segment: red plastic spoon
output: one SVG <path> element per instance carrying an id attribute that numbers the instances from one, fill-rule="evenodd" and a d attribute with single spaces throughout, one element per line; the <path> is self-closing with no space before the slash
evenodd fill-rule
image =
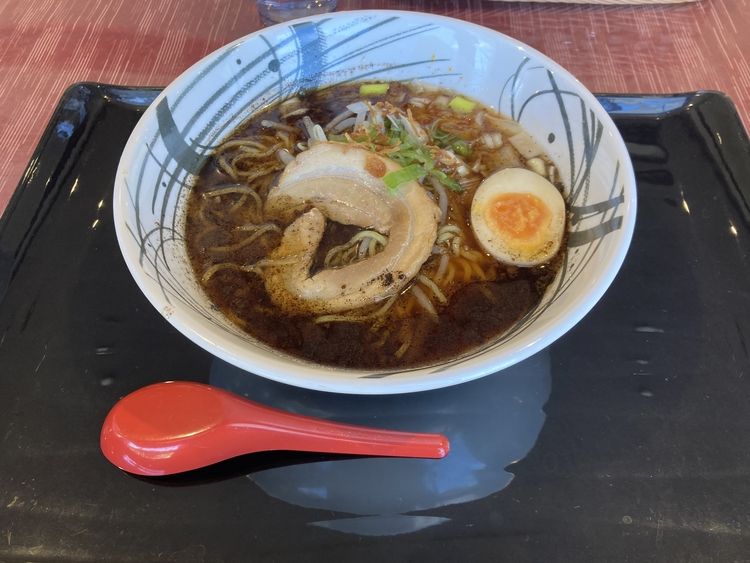
<path id="1" fill-rule="evenodd" d="M 324 420 L 289 413 L 252 402 L 215 387 L 191 382 L 166 382 L 145 387 L 123 398 L 112 408 L 103 425 L 100 441 L 102 451 L 110 462 L 127 472 L 149 476 L 167 475 L 200 468 L 240 455 L 264 451 L 281 450 L 376 456 L 431 458 L 442 458 L 449 452 L 449 441 L 442 435 L 380 430 L 329 422 Z"/>

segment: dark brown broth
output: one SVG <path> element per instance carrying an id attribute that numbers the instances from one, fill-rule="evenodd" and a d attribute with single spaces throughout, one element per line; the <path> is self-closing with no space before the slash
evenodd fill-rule
<path id="1" fill-rule="evenodd" d="M 548 264 L 532 268 L 518 268 L 497 263 L 483 253 L 491 281 L 451 282 L 445 290 L 450 299 L 446 305 L 438 307 L 438 323 L 413 303 L 403 304 L 401 298 L 392 309 L 384 328 L 372 331 L 370 325 L 347 322 L 315 323 L 312 317 L 284 313 L 272 303 L 258 274 L 227 269 L 220 270 L 203 286 L 210 299 L 232 320 L 250 334 L 269 345 L 292 355 L 323 364 L 354 368 L 402 368 L 430 364 L 459 356 L 484 345 L 506 331 L 535 306 L 556 274 L 562 261 L 562 252 Z M 232 216 L 226 211 L 239 202 L 237 194 L 206 199 L 203 194 L 234 181 L 220 170 L 217 158 L 212 158 L 205 166 L 189 199 L 186 236 L 191 263 L 198 279 L 213 264 L 220 262 L 251 264 L 262 258 L 280 242 L 280 233 L 266 234 L 255 243 L 234 251 L 216 253 L 208 248 L 236 244 L 248 234 L 236 232 L 235 226 L 252 219 L 242 208 Z M 308 114 L 315 123 L 325 125 L 348 104 L 360 99 L 358 85 L 346 85 L 301 96 L 302 105 L 311 108 Z M 464 246 L 482 251 L 474 239 L 468 220 L 474 188 L 460 193 L 449 192 L 449 222 L 464 227 Z M 256 138 L 274 133 L 260 124 L 264 119 L 296 126 L 298 118 L 283 120 L 278 106 L 268 109 L 241 126 L 230 138 Z M 322 268 L 322 258 L 330 247 L 346 242 L 358 228 L 329 223 L 313 269 Z M 403 107 L 403 100 L 415 94 L 407 85 L 392 84 L 387 96 L 368 99 L 372 101 L 388 101 Z M 413 115 L 421 122 L 429 122 L 444 109 L 412 107 Z M 271 172 L 254 182 L 263 199 L 278 172 Z M 439 256 L 432 256 L 421 271 L 435 273 Z M 491 165 L 495 155 L 478 152 L 477 157 Z M 398 357 L 405 340 L 411 341 L 405 353 Z M 433 99 L 442 93 L 416 94 Z M 474 133 L 486 130 L 476 126 Z M 273 153 L 268 160 L 277 161 Z M 404 317 L 407 308 L 413 311 Z M 467 118 L 466 128 L 472 127 Z"/>

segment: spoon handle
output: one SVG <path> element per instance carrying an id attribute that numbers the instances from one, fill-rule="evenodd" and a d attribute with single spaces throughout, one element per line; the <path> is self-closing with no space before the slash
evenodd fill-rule
<path id="1" fill-rule="evenodd" d="M 241 423 L 233 425 L 238 432 L 252 435 L 252 440 L 256 451 L 284 450 L 344 454 L 397 457 L 444 458 L 449 450 L 449 441 L 444 435 L 386 430 L 335 422 L 313 417 L 292 413 L 250 401 L 222 390 L 215 390 L 226 399 L 225 407 L 234 411 L 228 418 Z"/>
<path id="2" fill-rule="evenodd" d="M 444 458 L 449 450 L 449 441 L 445 436 L 438 434 L 405 432 L 379 429 L 340 423 L 290 413 L 255 404 L 255 433 L 264 425 L 262 434 L 268 439 L 267 450 L 286 449 L 296 451 L 395 457 L 432 458 Z M 256 447 L 260 450 L 263 440 L 256 436 Z M 278 438 L 283 434 L 283 441 Z"/>

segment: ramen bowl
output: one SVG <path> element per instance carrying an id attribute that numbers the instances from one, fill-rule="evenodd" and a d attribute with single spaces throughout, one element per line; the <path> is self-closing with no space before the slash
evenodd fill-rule
<path id="1" fill-rule="evenodd" d="M 624 260 L 635 224 L 636 194 L 633 170 L 625 145 L 613 122 L 592 94 L 562 67 L 530 47 L 497 32 L 454 19 L 412 12 L 382 11 L 354 11 L 302 19 L 271 27 L 237 40 L 202 59 L 171 83 L 145 112 L 128 141 L 117 172 L 114 196 L 114 216 L 119 245 L 134 279 L 153 306 L 186 337 L 219 358 L 253 374 L 292 385 L 323 391 L 358 394 L 387 394 L 413 392 L 449 386 L 497 372 L 545 348 L 580 321 L 606 291 Z M 479 348 L 435 365 L 389 370 L 359 370 L 315 364 L 275 350 L 245 333 L 208 300 L 189 264 L 184 236 L 187 198 L 196 176 L 214 148 L 252 114 L 298 93 L 341 83 L 415 81 L 464 94 L 517 120 L 557 166 L 568 204 L 569 224 L 566 260 L 539 304 L 510 329 Z"/>

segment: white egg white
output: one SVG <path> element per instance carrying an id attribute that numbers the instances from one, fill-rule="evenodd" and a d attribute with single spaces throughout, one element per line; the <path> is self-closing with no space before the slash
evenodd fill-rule
<path id="1" fill-rule="evenodd" d="M 485 251 L 502 263 L 523 267 L 535 266 L 547 262 L 558 252 L 565 232 L 566 216 L 564 199 L 556 187 L 545 178 L 535 172 L 522 168 L 508 168 L 494 173 L 481 183 L 474 196 L 471 209 L 471 225 L 476 238 Z M 544 206 L 548 212 L 547 217 L 530 236 L 516 237 L 512 233 L 498 228 L 497 221 L 493 216 L 493 208 L 499 197 L 505 194 L 514 194 L 535 196 L 535 202 Z"/>

